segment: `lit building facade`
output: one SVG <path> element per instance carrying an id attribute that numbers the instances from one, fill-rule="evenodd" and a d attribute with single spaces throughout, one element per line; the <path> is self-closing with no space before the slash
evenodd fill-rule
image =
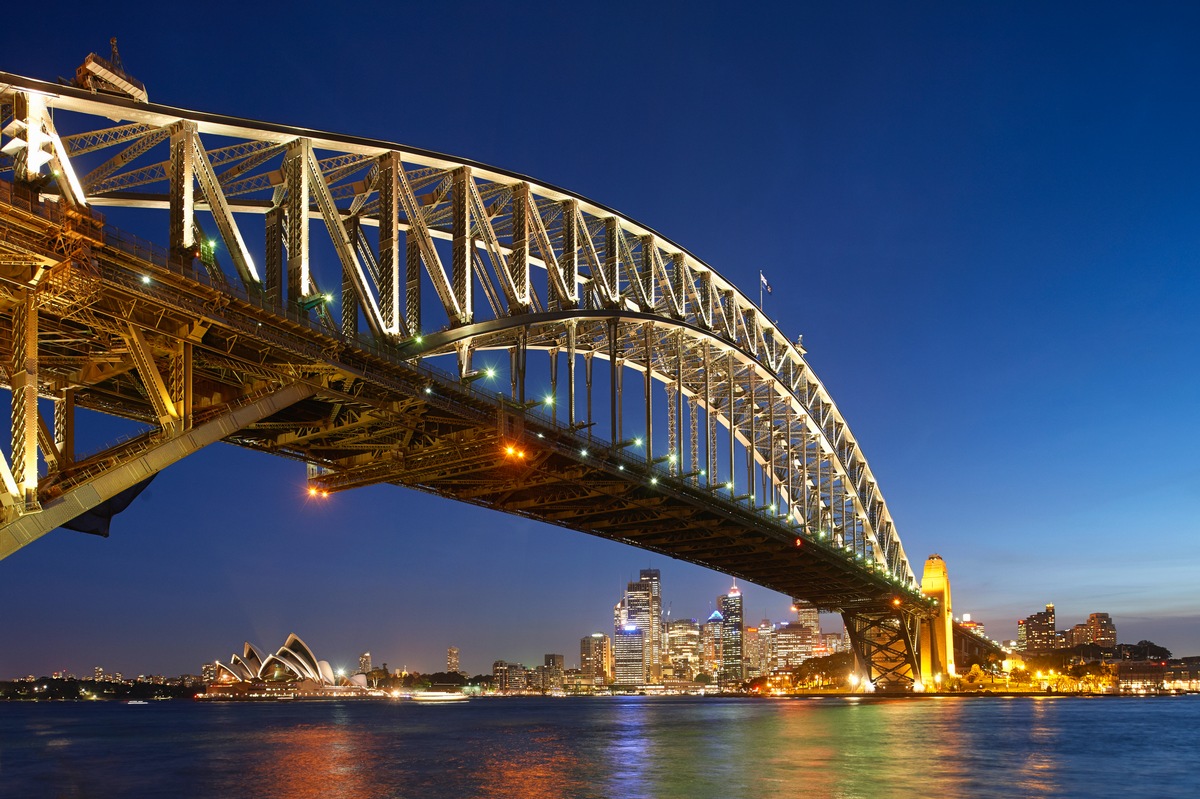
<path id="1" fill-rule="evenodd" d="M 611 639 L 607 635 L 598 632 L 582 638 L 580 642 L 580 669 L 581 675 L 588 684 L 603 686 L 612 682 L 612 658 Z"/>
<path id="2" fill-rule="evenodd" d="M 1058 639 L 1055 615 L 1055 609 L 1053 604 L 1047 604 L 1045 611 L 1033 614 L 1025 618 L 1023 625 L 1019 624 L 1018 633 L 1018 640 L 1020 640 L 1023 626 L 1024 638 L 1024 650 L 1033 652 L 1040 651 L 1048 651 L 1056 648 L 1056 643 Z"/>
<path id="3" fill-rule="evenodd" d="M 702 670 L 700 638 L 700 626 L 696 619 L 676 619 L 667 624 L 667 643 L 668 657 L 675 679 L 691 680 Z"/>
<path id="4" fill-rule="evenodd" d="M 719 675 L 719 684 L 734 687 L 741 684 L 745 679 L 744 649 L 743 640 L 743 618 L 742 595 L 735 584 L 728 593 L 719 597 L 718 604 L 722 616 L 721 633 L 721 669 Z"/>
<path id="5" fill-rule="evenodd" d="M 779 625 L 774 632 L 774 648 L 775 652 L 774 669 L 782 671 L 789 671 L 813 656 L 816 640 L 812 630 L 809 626 L 800 622 L 795 621 Z"/>
<path id="6" fill-rule="evenodd" d="M 718 609 L 712 613 L 701 628 L 700 634 L 701 664 L 702 671 L 711 675 L 715 678 L 720 672 L 722 659 L 722 635 L 723 617 Z"/>
<path id="7" fill-rule="evenodd" d="M 372 671 L 372 658 L 370 652 L 363 652 L 359 658 L 359 667 L 358 669 L 359 673 L 366 674 Z"/>
<path id="8" fill-rule="evenodd" d="M 317 660 L 310 648 L 295 634 L 291 634 L 279 650 L 264 657 L 253 644 L 245 642 L 242 656 L 232 655 L 228 664 L 215 662 L 216 678 L 198 698 L 207 699 L 301 699 L 352 698 L 368 695 L 366 677 L 361 673 L 346 678 L 339 672 L 336 676 L 327 660 Z"/>
<path id="9" fill-rule="evenodd" d="M 641 570 L 638 581 L 628 583 L 624 596 L 614 609 L 614 633 L 619 635 L 621 630 L 630 625 L 634 626 L 642 633 L 644 650 L 642 657 L 646 677 L 642 684 L 661 682 L 662 668 L 662 659 L 664 651 L 662 632 L 660 571 L 656 569 Z"/>
<path id="10" fill-rule="evenodd" d="M 613 638 L 614 666 L 614 685 L 625 687 L 635 687 L 645 685 L 647 681 L 644 647 L 645 643 L 645 634 L 633 624 L 627 624 L 617 631 Z"/>
<path id="11" fill-rule="evenodd" d="M 646 651 L 648 682 L 657 684 L 662 682 L 662 665 L 665 653 L 665 648 L 662 609 L 661 574 L 659 569 L 644 569 L 639 572 L 639 581 L 647 590 L 649 597 L 649 610 L 647 622 L 644 628 L 648 637 Z"/>
<path id="12" fill-rule="evenodd" d="M 454 646 L 449 646 L 447 652 L 447 673 L 456 673 L 460 671 L 460 652 L 458 648 Z"/>
<path id="13" fill-rule="evenodd" d="M 1091 613 L 1088 618 L 1087 625 L 1090 635 L 1090 643 L 1107 648 L 1115 648 L 1117 643 L 1117 631 L 1109 613 Z"/>
<path id="14" fill-rule="evenodd" d="M 561 691 L 563 687 L 565 660 L 563 654 L 545 654 L 541 688 L 545 691 Z"/>

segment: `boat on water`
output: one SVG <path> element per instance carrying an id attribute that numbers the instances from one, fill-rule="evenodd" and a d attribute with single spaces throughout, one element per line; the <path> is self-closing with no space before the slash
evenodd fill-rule
<path id="1" fill-rule="evenodd" d="M 422 703 L 438 703 L 457 702 L 468 701 L 469 695 L 458 692 L 430 691 L 425 691 L 412 694 L 411 700 Z"/>

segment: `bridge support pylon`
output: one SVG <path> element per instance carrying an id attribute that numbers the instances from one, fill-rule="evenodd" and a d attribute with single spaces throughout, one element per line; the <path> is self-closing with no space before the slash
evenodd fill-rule
<path id="1" fill-rule="evenodd" d="M 905 691 L 913 688 L 919 677 L 918 648 L 919 618 L 901 606 L 881 604 L 844 611 L 842 615 L 856 656 L 856 667 L 876 691 Z"/>
<path id="2" fill-rule="evenodd" d="M 939 554 L 933 554 L 926 560 L 921 585 L 921 592 L 935 601 L 935 614 L 921 621 L 921 679 L 928 690 L 936 690 L 943 678 L 949 679 L 955 675 L 953 621 L 950 586 L 945 562 Z"/>

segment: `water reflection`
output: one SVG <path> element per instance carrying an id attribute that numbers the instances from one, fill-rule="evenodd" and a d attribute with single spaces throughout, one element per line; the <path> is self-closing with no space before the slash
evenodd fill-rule
<path id="1" fill-rule="evenodd" d="M 337 799 L 341 797 L 365 797 L 386 795 L 385 771 L 375 757 L 371 731 L 352 728 L 344 723 L 331 724 L 301 725 L 286 729 L 266 731 L 256 743 L 263 755 L 250 761 L 250 770 L 242 784 L 252 795 L 266 799 Z"/>
<path id="2" fill-rule="evenodd" d="M 1200 697 L 1174 700 L 1110 700 L 962 698 L 763 700 L 633 697 L 589 700 L 487 700 L 439 708 L 390 703 L 263 705 L 42 706 L 0 706 L 0 796 L 187 797 L 251 795 L 268 799 L 363 797 L 589 799 L 724 799 L 728 797 L 807 799 L 868 799 L 902 797 L 1063 797 L 1093 799 L 1131 795 L 1200 796 L 1194 753 L 1200 749 Z"/>

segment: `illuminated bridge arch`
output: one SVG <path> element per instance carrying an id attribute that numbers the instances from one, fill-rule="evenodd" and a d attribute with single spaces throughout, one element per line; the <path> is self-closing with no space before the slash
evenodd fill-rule
<path id="1" fill-rule="evenodd" d="M 0 529 L 0 557 L 211 441 L 222 440 L 306 461 L 314 491 L 333 491 L 380 482 L 401 484 L 599 534 L 725 570 L 844 614 L 860 654 L 882 680 L 916 680 L 916 619 L 929 611 L 876 481 L 853 434 L 798 346 L 717 271 L 655 231 L 578 195 L 485 165 L 383 142 L 177 109 L 0 74 L 0 176 L 11 180 L 0 257 L 13 365 L 13 449 L 4 471 L 7 521 Z M 74 405 L 106 410 L 150 425 L 139 446 L 77 459 L 69 444 Z M 697 508 L 707 515 L 689 543 L 657 530 Z M 165 234 L 170 247 L 159 251 L 103 224 L 97 209 L 144 235 Z M 506 449 L 540 446 L 546 451 L 522 473 L 503 461 Z M 37 418 L 36 395 L 55 399 L 53 425 Z M 663 492 L 646 497 L 643 476 Z"/>

